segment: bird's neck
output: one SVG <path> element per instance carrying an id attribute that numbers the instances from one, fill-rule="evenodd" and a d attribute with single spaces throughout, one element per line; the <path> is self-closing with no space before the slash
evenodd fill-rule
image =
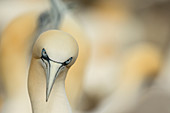
<path id="1" fill-rule="evenodd" d="M 43 68 L 37 63 L 34 63 L 38 61 L 32 61 L 29 74 L 29 80 L 28 84 L 30 99 L 31 99 L 32 109 L 33 113 L 71 113 L 71 108 L 68 101 L 65 91 L 65 77 L 67 73 L 68 72 L 63 72 L 62 74 L 58 76 L 53 87 L 50 95 L 47 102 L 46 101 L 46 79 Z M 37 68 L 39 70 L 34 70 Z"/>
<path id="2" fill-rule="evenodd" d="M 65 89 L 65 85 L 64 81 L 59 81 L 62 82 L 57 84 L 57 82 L 54 87 L 55 89 L 53 89 L 54 93 L 55 94 L 50 95 L 53 97 L 49 97 L 49 102 L 55 103 L 51 106 L 55 109 L 50 109 L 52 110 L 51 113 L 71 113 L 71 108 L 66 95 Z M 55 87 L 56 85 L 56 88 Z"/>
<path id="3" fill-rule="evenodd" d="M 41 101 L 43 102 L 38 102 L 34 104 L 35 105 L 31 107 L 33 107 L 33 113 L 71 113 L 71 109 L 67 98 L 66 95 L 65 90 L 65 86 L 63 81 L 60 81 L 60 83 L 55 84 L 54 89 L 51 90 L 53 90 L 50 95 L 49 99 L 46 103 L 45 98 Z"/>

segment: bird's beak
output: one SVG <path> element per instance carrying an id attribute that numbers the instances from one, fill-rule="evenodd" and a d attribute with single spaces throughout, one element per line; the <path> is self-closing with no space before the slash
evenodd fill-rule
<path id="1" fill-rule="evenodd" d="M 57 63 L 55 62 L 49 61 L 49 63 L 48 67 L 46 71 L 46 101 L 47 103 L 50 94 L 53 86 L 57 77 L 60 73 L 62 68 L 63 68 L 62 64 Z"/>

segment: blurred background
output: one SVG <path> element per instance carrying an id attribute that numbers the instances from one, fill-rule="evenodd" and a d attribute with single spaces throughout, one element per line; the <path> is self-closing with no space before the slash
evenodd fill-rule
<path id="1" fill-rule="evenodd" d="M 74 113 L 170 113 L 169 103 L 170 105 L 170 22 L 170 0 L 61 0 L 63 3 L 66 10 L 58 28 L 59 29 L 69 33 L 76 39 L 79 45 L 80 49 L 78 60 L 69 72 L 66 82 L 66 90 L 68 98 Z M 29 12 L 43 12 L 49 8 L 49 0 L 0 0 L 0 39 L 3 40 L 7 36 L 3 34 L 9 34 L 16 29 L 14 24 L 14 28 L 8 31 L 10 25 L 15 23 L 16 18 Z M 8 90 L 8 85 L 18 83 L 21 79 L 14 79 L 11 77 L 4 78 L 3 71 L 4 70 L 2 62 L 0 62 L 0 110 L 1 110 L 10 96 L 7 96 Z M 2 40 L 0 44 L 1 47 L 0 56 L 9 50 L 1 48 L 10 48 L 10 46 L 5 44 L 4 45 Z M 22 42 L 13 38 L 12 33 L 10 37 L 14 46 Z M 29 29 L 21 23 L 21 29 Z M 21 30 L 19 34 L 26 35 Z M 28 62 L 26 67 L 30 67 Z M 28 87 L 22 87 L 26 89 Z"/>

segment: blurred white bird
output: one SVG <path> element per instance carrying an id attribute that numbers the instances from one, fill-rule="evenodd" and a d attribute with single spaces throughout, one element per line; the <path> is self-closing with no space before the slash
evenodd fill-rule
<path id="1" fill-rule="evenodd" d="M 157 76 L 162 67 L 164 54 L 162 54 L 162 50 L 165 49 L 168 44 L 169 30 L 169 26 L 168 21 L 169 17 L 168 8 L 169 5 L 157 4 L 151 4 L 145 9 L 144 5 L 139 8 L 135 6 L 135 2 L 119 1 L 110 0 L 110 1 L 99 0 L 96 2 L 92 2 L 87 9 L 85 6 L 84 9 L 80 11 L 78 16 L 83 24 L 85 29 L 87 33 L 91 39 L 92 45 L 92 52 L 89 64 L 86 73 L 84 83 L 85 98 L 82 102 L 86 101 L 87 102 L 83 107 L 91 112 L 100 113 L 111 113 L 116 112 L 116 113 L 125 111 L 133 106 L 140 98 L 139 98 L 143 93 L 149 87 L 152 82 Z M 144 1 L 138 1 L 139 3 Z"/>

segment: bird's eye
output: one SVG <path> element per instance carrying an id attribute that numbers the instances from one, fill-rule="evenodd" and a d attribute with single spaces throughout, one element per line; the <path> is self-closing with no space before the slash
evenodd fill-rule
<path id="1" fill-rule="evenodd" d="M 42 50 L 42 54 L 41 52 L 42 56 L 41 57 L 46 60 L 49 60 L 49 58 L 44 48 Z"/>
<path id="2" fill-rule="evenodd" d="M 66 62 L 65 60 L 64 65 L 67 65 L 72 61 L 73 57 L 70 57 Z"/>

